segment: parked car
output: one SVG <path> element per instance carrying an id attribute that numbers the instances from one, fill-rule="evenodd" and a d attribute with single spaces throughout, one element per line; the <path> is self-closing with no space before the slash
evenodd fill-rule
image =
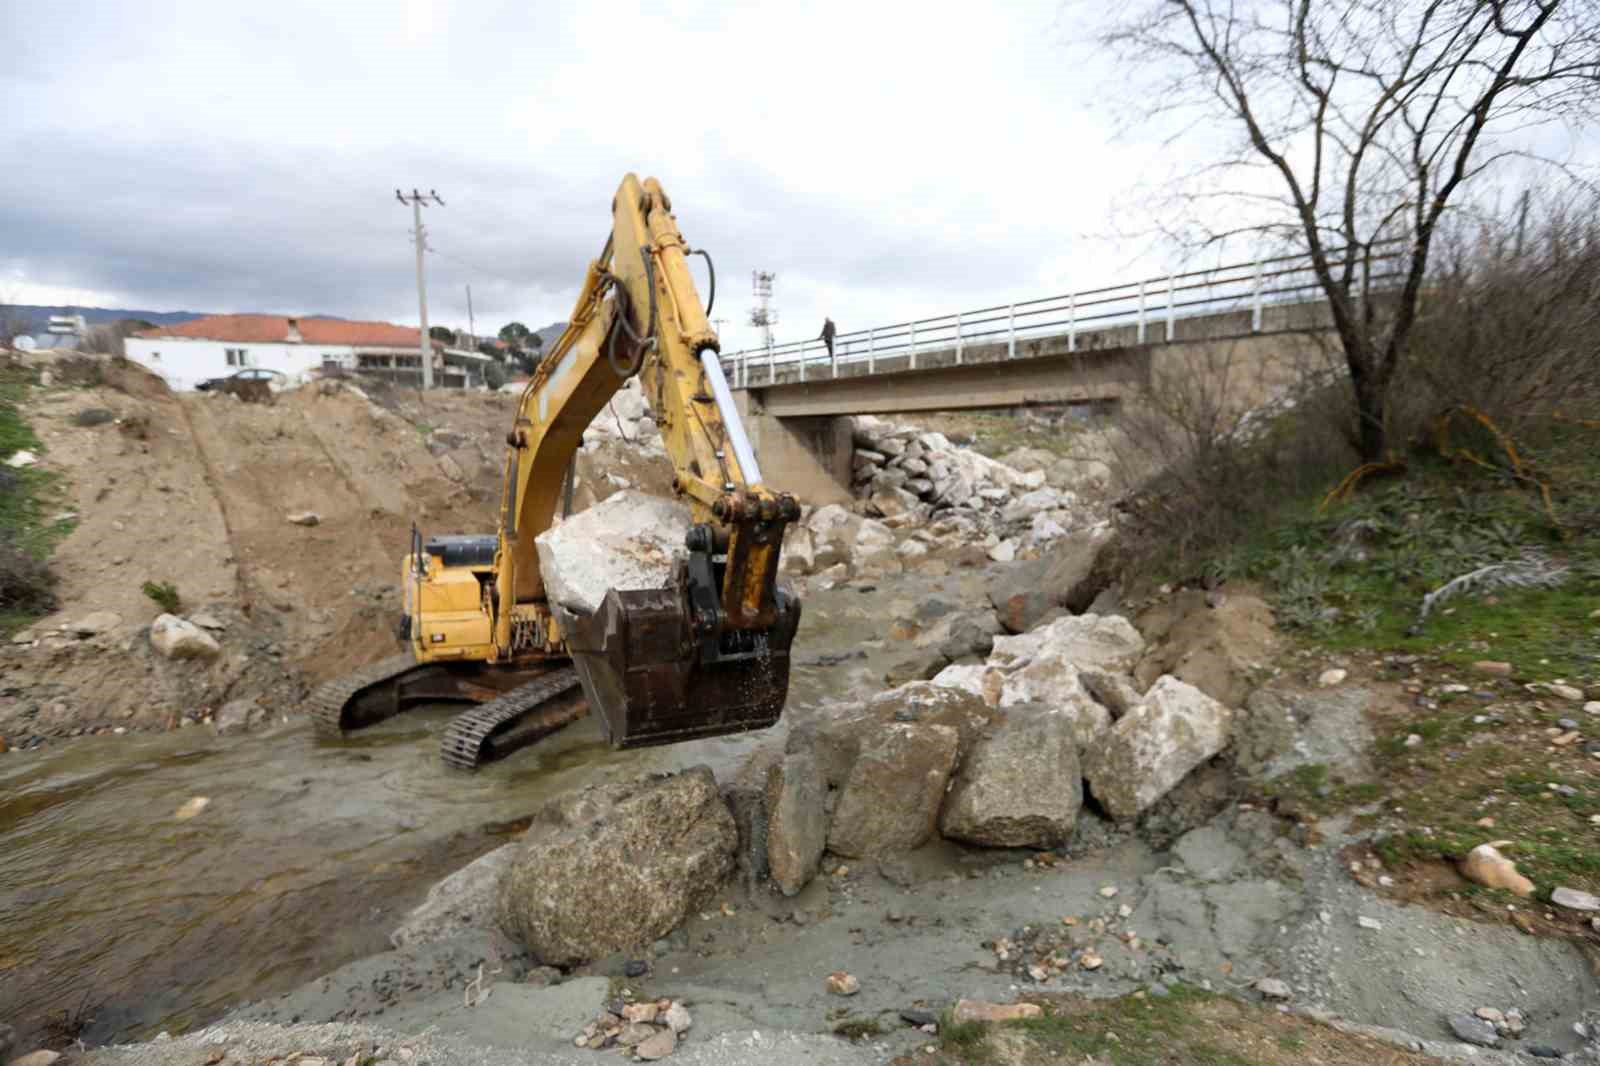
<path id="1" fill-rule="evenodd" d="M 267 368 L 250 367 L 241 369 L 228 376 L 204 380 L 195 386 L 197 390 L 201 391 L 236 394 L 244 402 L 272 403 L 272 393 L 284 387 L 288 377 L 282 372 Z"/>

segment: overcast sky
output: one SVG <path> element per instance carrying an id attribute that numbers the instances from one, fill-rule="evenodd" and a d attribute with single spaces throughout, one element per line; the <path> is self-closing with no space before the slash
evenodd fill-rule
<path id="1" fill-rule="evenodd" d="M 1117 80 L 1090 48 L 1080 6 L 1034 0 L 997 5 L 867 2 L 602 4 L 391 2 L 90 4 L 40 0 L 0 4 L 0 150 L 0 302 L 334 315 L 416 322 L 410 210 L 394 201 L 394 186 L 436 188 L 447 206 L 428 209 L 430 320 L 465 327 L 469 283 L 480 334 L 517 318 L 534 327 L 565 318 L 587 265 L 609 231 L 609 200 L 624 171 L 656 175 L 668 189 L 687 241 L 714 253 L 722 282 L 714 317 L 726 317 L 724 351 L 752 342 L 750 271 L 775 271 L 780 340 L 814 336 L 828 313 L 842 331 L 1138 277 L 1162 268 L 1173 253 L 1150 236 L 1133 189 L 1175 163 L 1154 129 L 1119 133 L 1107 104 Z"/>

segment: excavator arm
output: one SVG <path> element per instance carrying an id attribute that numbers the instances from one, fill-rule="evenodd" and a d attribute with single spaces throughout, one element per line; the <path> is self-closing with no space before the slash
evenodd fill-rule
<path id="1" fill-rule="evenodd" d="M 630 746 L 754 728 L 775 721 L 787 690 L 788 648 L 799 620 L 799 604 L 776 585 L 783 529 L 799 515 L 794 497 L 766 488 L 718 362 L 718 339 L 707 319 L 687 263 L 689 252 L 659 182 L 628 174 L 612 201 L 612 231 L 599 258 L 591 264 L 568 325 L 523 391 L 508 442 L 493 595 L 493 657 L 500 661 L 564 649 L 572 655 L 592 704 L 601 709 L 614 743 Z M 684 563 L 669 587 L 653 590 L 614 590 L 591 616 L 548 601 L 534 541 L 554 520 L 566 473 L 589 425 L 628 378 L 636 374 L 659 422 L 664 445 L 674 468 L 674 488 L 689 507 L 691 522 Z"/>

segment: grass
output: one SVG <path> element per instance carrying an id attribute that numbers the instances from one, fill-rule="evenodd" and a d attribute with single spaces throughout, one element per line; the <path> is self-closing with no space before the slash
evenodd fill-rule
<path id="1" fill-rule="evenodd" d="M 1386 891 L 1456 911 L 1507 916 L 1507 903 L 1526 911 L 1525 902 L 1462 880 L 1450 871 L 1475 845 L 1498 840 L 1543 900 L 1559 885 L 1600 893 L 1600 806 L 1600 763 L 1584 746 L 1600 738 L 1600 718 L 1540 687 L 1559 681 L 1600 699 L 1600 455 L 1586 433 L 1552 432 L 1531 451 L 1550 497 L 1501 473 L 1413 453 L 1403 474 L 1363 485 L 1345 501 L 1318 510 L 1327 490 L 1258 516 L 1247 537 L 1209 565 L 1212 577 L 1248 577 L 1269 591 L 1280 626 L 1316 659 L 1332 657 L 1386 683 L 1373 710 L 1375 781 L 1345 781 L 1316 764 L 1259 786 L 1278 812 L 1308 823 L 1337 811 L 1364 808 L 1359 827 L 1375 832 L 1375 853 L 1394 882 Z M 1553 588 L 1493 588 L 1449 599 L 1418 624 L 1422 597 L 1466 572 L 1514 558 L 1532 548 L 1567 567 L 1567 579 Z M 1563 718 L 1579 721 L 1577 741 L 1554 745 Z M 1498 677 L 1473 667 L 1483 660 L 1510 663 L 1510 676 Z"/>
<path id="2" fill-rule="evenodd" d="M 1487 658 L 1511 662 L 1520 681 L 1565 679 L 1579 685 L 1600 679 L 1600 631 L 1591 615 L 1600 609 L 1600 456 L 1564 467 L 1553 498 L 1553 516 L 1537 493 L 1479 469 L 1426 458 L 1413 459 L 1405 477 L 1374 486 L 1319 514 L 1314 499 L 1302 499 L 1262 521 L 1254 535 L 1208 566 L 1215 577 L 1248 576 L 1271 589 L 1280 625 L 1299 632 L 1315 645 L 1336 652 L 1376 650 L 1406 654 L 1427 654 L 1459 668 Z M 1569 568 L 1565 582 L 1554 588 L 1506 588 L 1449 599 L 1419 624 L 1419 609 L 1425 595 L 1471 570 L 1516 558 L 1530 550 L 1542 552 Z"/>
<path id="3" fill-rule="evenodd" d="M 8 577 L 5 596 L 0 597 L 0 638 L 7 637 L 48 613 L 49 595 L 47 571 L 39 565 L 76 525 L 75 518 L 54 519 L 50 513 L 64 506 L 66 499 L 59 474 L 35 467 L 5 468 L 0 486 L 0 556 L 9 573 L 18 574 L 15 584 Z M 23 412 L 23 404 L 35 380 L 33 372 L 17 367 L 0 368 L 0 460 L 22 449 L 42 454 L 43 446 Z"/>
<path id="4" fill-rule="evenodd" d="M 161 607 L 163 611 L 169 614 L 175 614 L 179 611 L 181 604 L 181 599 L 175 584 L 168 582 L 159 582 L 148 580 L 140 587 L 145 596 Z"/>
<path id="5" fill-rule="evenodd" d="M 941 1025 L 936 1058 L 921 1054 L 905 1056 L 897 1063 L 959 1063 L 968 1066 L 1041 1066 L 1046 1063 L 1095 1063 L 1099 1066 L 1299 1066 L 1306 1061 L 1384 1066 L 1430 1061 L 1362 1038 L 1339 1033 L 1297 1016 L 1284 1014 L 1265 1006 L 1227 998 L 1184 985 L 1174 985 L 1164 998 L 1142 992 L 1110 1000 L 1060 996 L 1037 999 L 1045 1011 L 1040 1017 L 991 1026 L 978 1023 L 955 1025 L 947 1015 Z"/>

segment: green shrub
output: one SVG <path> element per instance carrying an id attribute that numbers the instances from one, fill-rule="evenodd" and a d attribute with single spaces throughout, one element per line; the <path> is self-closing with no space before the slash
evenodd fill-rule
<path id="1" fill-rule="evenodd" d="M 144 594 L 162 608 L 165 613 L 173 614 L 177 613 L 181 605 L 181 600 L 175 584 L 168 582 L 157 582 L 148 580 L 143 583 L 142 588 Z"/>

